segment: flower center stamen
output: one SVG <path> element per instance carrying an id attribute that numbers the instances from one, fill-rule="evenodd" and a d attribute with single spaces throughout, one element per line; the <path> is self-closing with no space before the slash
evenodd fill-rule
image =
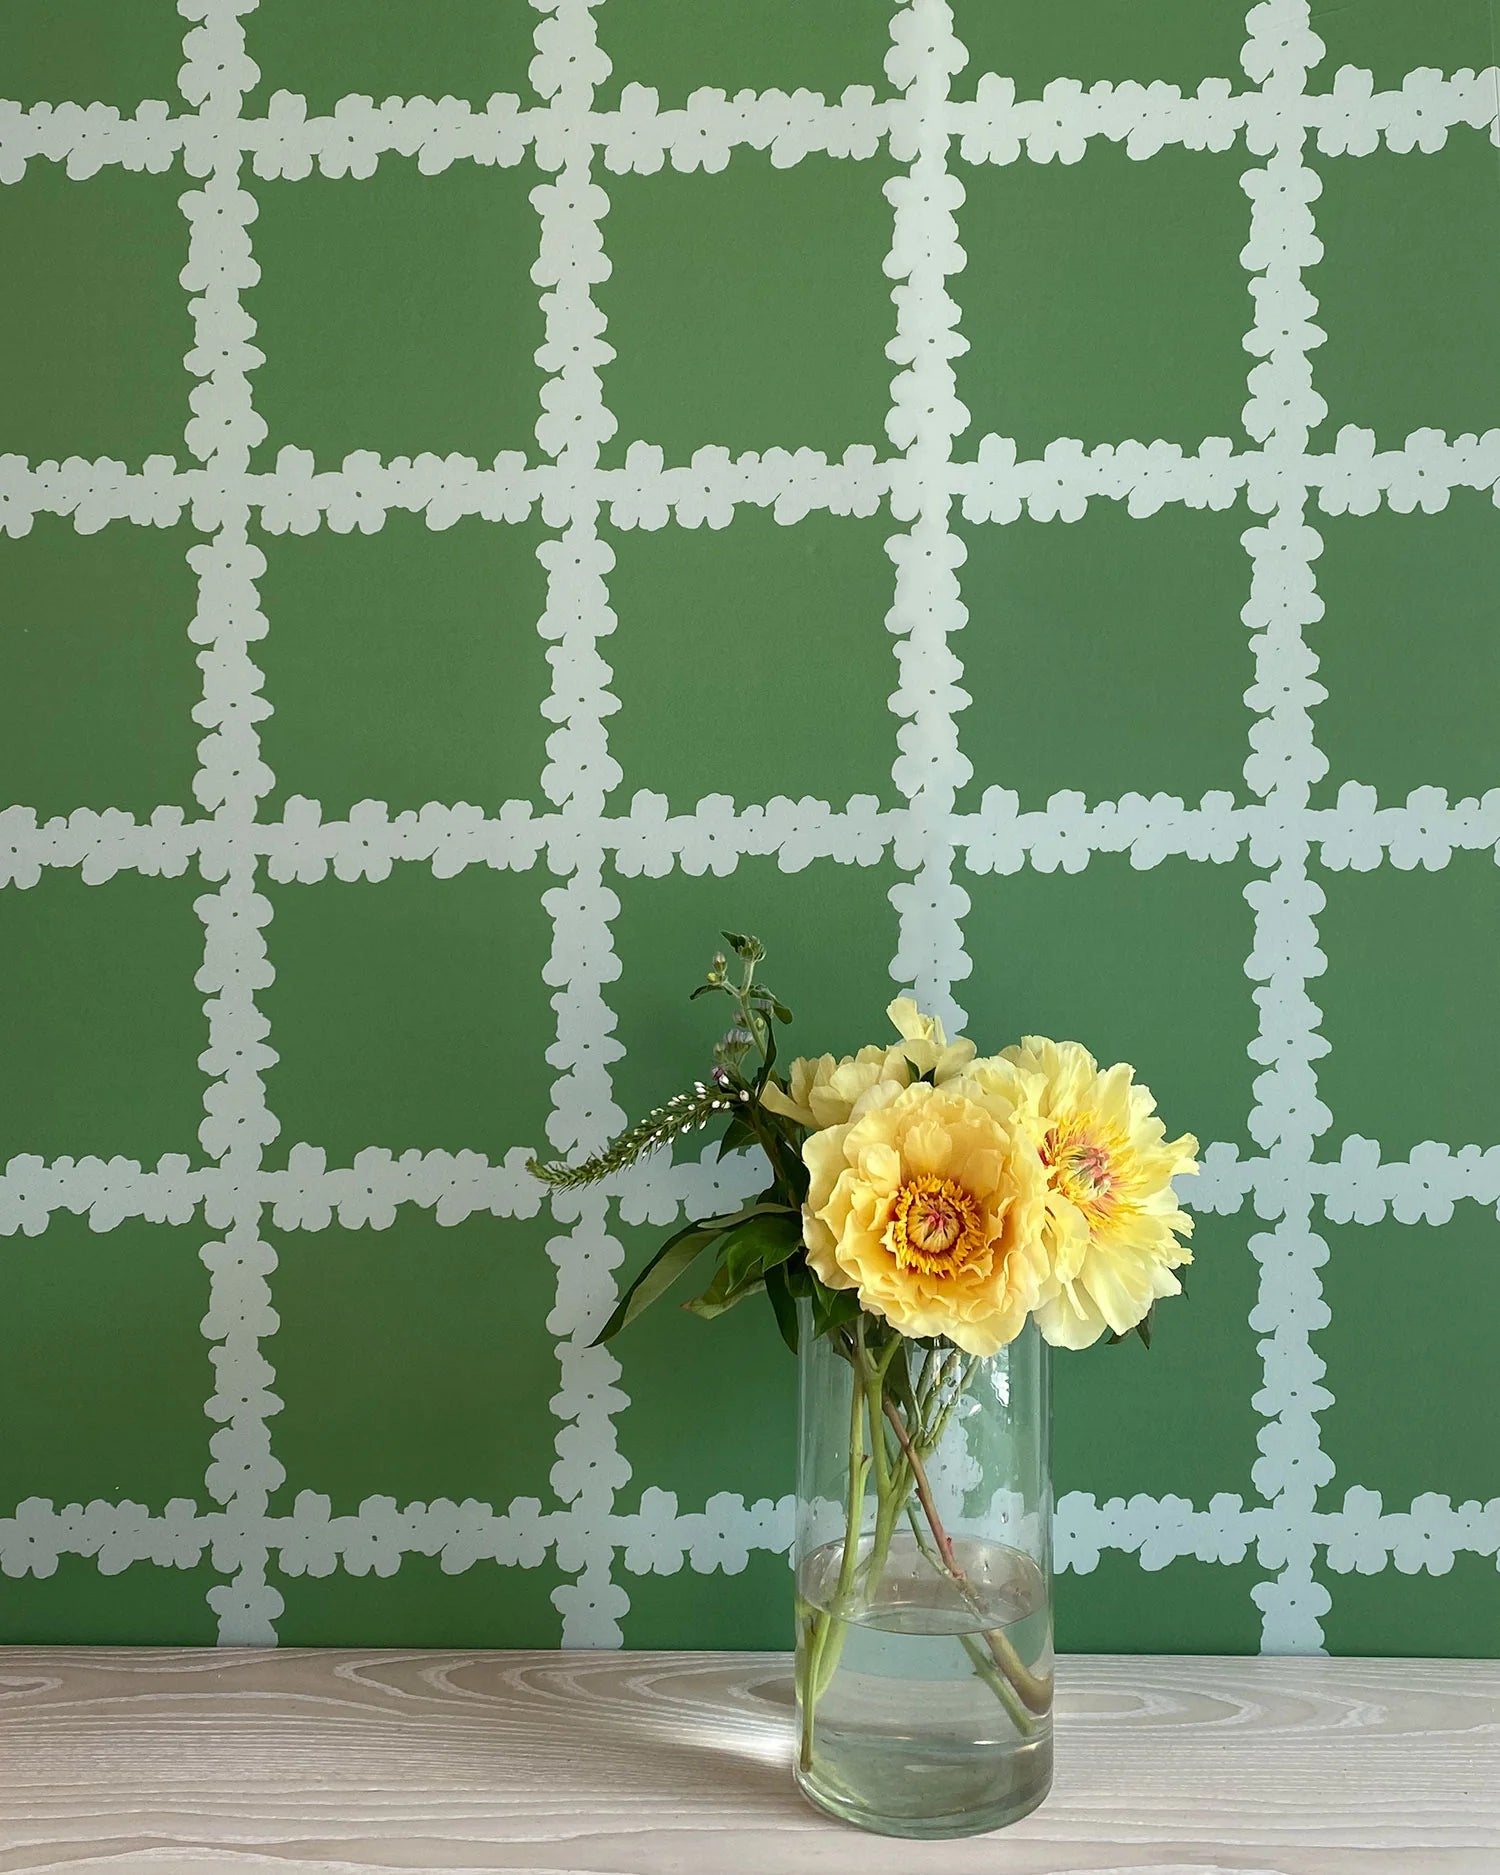
<path id="1" fill-rule="evenodd" d="M 899 1266 L 941 1278 L 962 1270 L 981 1253 L 986 1243 L 985 1221 L 981 1206 L 965 1188 L 952 1179 L 926 1173 L 906 1180 L 895 1193 L 885 1239 Z"/>
<path id="2" fill-rule="evenodd" d="M 1048 1130 L 1040 1151 L 1053 1186 L 1069 1201 L 1091 1218 L 1102 1218 L 1113 1208 L 1119 1196 L 1121 1172 L 1116 1153 L 1107 1139 L 1102 1139 L 1092 1115 L 1074 1117 Z"/>

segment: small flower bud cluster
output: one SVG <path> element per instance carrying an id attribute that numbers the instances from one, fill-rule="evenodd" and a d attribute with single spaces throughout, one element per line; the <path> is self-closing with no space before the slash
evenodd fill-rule
<path id="1" fill-rule="evenodd" d="M 750 1090 L 736 1083 L 721 1069 L 716 1069 L 708 1082 L 696 1081 L 692 1089 L 678 1094 L 619 1137 L 605 1151 L 574 1167 L 560 1162 L 549 1165 L 530 1160 L 528 1170 L 555 1189 L 571 1189 L 597 1181 L 636 1163 L 639 1159 L 691 1131 L 704 1129 L 717 1117 L 750 1102 Z"/>
<path id="2" fill-rule="evenodd" d="M 738 1111 L 754 1099 L 746 1081 L 762 1084 L 774 1059 L 773 1021 L 790 1022 L 790 1012 L 762 985 L 755 984 L 755 968 L 765 958 L 765 947 L 753 936 L 724 931 L 722 936 L 741 968 L 739 982 L 730 982 L 730 957 L 724 950 L 714 952 L 704 981 L 692 992 L 692 1001 L 714 990 L 728 995 L 735 1006 L 733 1024 L 714 1045 L 710 1078 L 673 1097 L 584 1163 L 574 1166 L 528 1162 L 533 1174 L 555 1189 L 568 1189 L 592 1183 L 626 1167 L 691 1130 L 701 1130 L 722 1115 Z M 758 1051 L 761 1065 L 754 1075 L 743 1066 L 752 1051 Z"/>

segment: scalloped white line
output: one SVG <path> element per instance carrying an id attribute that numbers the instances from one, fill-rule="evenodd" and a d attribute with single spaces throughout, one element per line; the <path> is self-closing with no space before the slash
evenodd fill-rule
<path id="1" fill-rule="evenodd" d="M 965 264 L 956 215 L 965 191 L 948 169 L 950 76 L 965 62 L 947 0 L 910 0 L 893 14 L 887 74 L 904 92 L 892 118 L 891 151 L 909 170 L 885 185 L 894 212 L 892 244 L 884 269 L 892 280 L 897 332 L 886 353 L 897 366 L 887 427 L 891 443 L 905 452 L 892 494 L 892 517 L 910 525 L 885 543 L 896 570 L 894 601 L 887 618 L 901 675 L 889 706 L 901 721 L 891 783 L 909 805 L 896 847 L 897 863 L 907 875 L 888 895 L 898 914 L 899 942 L 890 973 L 956 1033 L 966 1019 L 953 990 L 969 973 L 962 928 L 970 900 L 955 880 L 954 800 L 973 770 L 961 750 L 955 714 L 972 701 L 960 686 L 963 668 L 948 640 L 968 619 L 957 576 L 964 549 L 950 526 L 953 445 L 970 418 L 958 395 L 953 360 L 968 348 L 958 331 L 960 311 L 946 284 Z"/>
<path id="2" fill-rule="evenodd" d="M 338 469 L 316 470 L 311 451 L 285 444 L 273 469 L 244 474 L 240 484 L 268 533 L 375 532 L 390 512 L 420 513 L 435 531 L 470 516 L 501 522 L 523 522 L 535 509 L 594 495 L 619 528 L 728 527 L 740 506 L 769 508 L 784 526 L 813 513 L 871 516 L 887 496 L 915 505 L 926 489 L 947 489 L 970 522 L 1077 521 L 1094 501 L 1124 501 L 1131 516 L 1146 517 L 1172 504 L 1225 512 L 1242 493 L 1253 512 L 1268 513 L 1275 507 L 1277 475 L 1294 467 L 1290 455 L 1272 469 L 1261 450 L 1237 451 L 1226 438 L 1205 438 L 1196 449 L 1161 439 L 1105 442 L 1057 438 L 1036 458 L 1020 458 L 1014 442 L 989 433 L 975 441 L 973 458 L 914 466 L 904 457 L 882 458 L 869 446 L 851 446 L 838 460 L 809 448 L 735 454 L 718 445 L 698 448 L 686 464 L 669 464 L 660 445 L 635 440 L 618 468 L 527 462 L 518 452 L 502 452 L 489 465 L 459 454 L 382 458 L 374 451 L 350 451 Z M 1345 424 L 1330 449 L 1297 456 L 1296 471 L 1327 513 L 1438 512 L 1458 488 L 1491 491 L 1500 502 L 1500 430 L 1454 435 L 1429 427 L 1412 432 L 1398 448 L 1378 449 L 1372 431 Z M 71 518 L 79 533 L 93 533 L 115 521 L 167 527 L 215 493 L 202 468 L 179 469 L 173 457 L 152 456 L 137 469 L 110 458 L 38 462 L 0 454 L 0 533 L 21 538 L 40 515 Z"/>
<path id="3" fill-rule="evenodd" d="M 563 878 L 542 895 L 554 929 L 547 978 L 559 1027 L 548 1059 L 558 1071 L 547 1130 L 554 1151 L 596 1150 L 624 1119 L 612 1098 L 608 1037 L 615 1023 L 603 992 L 618 973 L 610 928 L 619 903 L 604 881 L 607 853 L 599 832 L 606 796 L 621 774 L 608 750 L 605 718 L 615 706 L 600 642 L 615 628 L 606 579 L 613 557 L 598 532 L 598 500 L 589 483 L 614 424 L 605 406 L 600 371 L 611 355 L 592 289 L 609 274 L 601 229 L 609 198 L 593 176 L 594 148 L 588 127 L 595 86 L 610 70 L 597 42 L 592 0 L 540 0 L 532 83 L 552 102 L 536 160 L 554 173 L 531 193 L 540 218 L 540 255 L 532 277 L 541 287 L 546 336 L 536 362 L 549 373 L 536 438 L 558 466 L 560 490 L 546 502 L 546 519 L 561 530 L 538 549 L 549 580 L 541 633 L 551 644 L 552 688 L 543 713 L 558 726 L 549 737 L 541 791 L 560 808 L 561 836 L 547 857 Z M 557 1338 L 562 1384 L 550 1404 L 560 1422 L 550 1484 L 572 1513 L 557 1526 L 556 1563 L 576 1578 L 553 1591 L 565 1645 L 618 1645 L 628 1598 L 611 1580 L 613 1549 L 607 1532 L 616 1490 L 630 1474 L 617 1448 L 615 1414 L 628 1401 L 614 1385 L 620 1370 L 610 1351 L 587 1344 L 611 1305 L 620 1248 L 610 1235 L 607 1198 L 592 1191 L 555 1195 L 550 1206 L 560 1228 L 546 1246 L 557 1270 L 557 1301 L 547 1326 Z"/>
<path id="4" fill-rule="evenodd" d="M 393 1575 L 406 1555 L 438 1557 L 446 1573 L 459 1573 L 478 1562 L 536 1568 L 553 1549 L 565 1550 L 575 1522 L 570 1510 L 544 1512 L 536 1499 L 516 1499 L 502 1511 L 476 1499 L 401 1504 L 391 1497 L 368 1497 L 355 1512 L 334 1516 L 329 1497 L 303 1489 L 289 1515 L 265 1519 L 261 1535 L 287 1575 L 326 1576 L 341 1566 L 356 1574 Z M 224 1513 L 201 1512 L 191 1500 L 171 1500 L 160 1513 L 134 1502 L 55 1505 L 54 1501 L 30 1497 L 0 1521 L 0 1575 L 50 1577 L 64 1555 L 93 1557 L 105 1574 L 118 1574 L 136 1561 L 187 1569 L 240 1532 Z M 1149 1572 L 1180 1558 L 1227 1565 L 1242 1561 L 1251 1544 L 1279 1533 L 1273 1510 L 1218 1493 L 1203 1507 L 1175 1494 L 1099 1500 L 1092 1494 L 1069 1492 L 1057 1504 L 1058 1567 L 1089 1574 L 1105 1552 L 1135 1555 Z M 1403 1573 L 1447 1574 L 1460 1554 L 1500 1559 L 1500 1497 L 1483 1502 L 1424 1492 L 1407 1508 L 1386 1510 L 1379 1492 L 1351 1485 L 1340 1508 L 1315 1514 L 1314 1537 L 1333 1573 L 1376 1573 L 1392 1560 Z M 628 1574 L 675 1574 L 679 1568 L 740 1573 L 755 1552 L 786 1553 L 792 1539 L 794 1498 L 747 1500 L 731 1492 L 716 1493 L 701 1510 L 681 1508 L 675 1494 L 648 1486 L 635 1509 L 612 1512 L 603 1529 Z"/>
<path id="5" fill-rule="evenodd" d="M 532 1218 L 541 1209 L 539 1187 L 523 1168 L 534 1147 L 514 1145 L 498 1163 L 476 1152 L 363 1149 L 348 1166 L 329 1167 L 321 1147 L 293 1145 L 285 1170 L 265 1170 L 246 1176 L 220 1166 L 193 1166 L 184 1155 L 167 1155 L 152 1168 L 123 1157 L 44 1160 L 34 1155 L 16 1156 L 0 1172 L 0 1237 L 41 1235 L 55 1211 L 88 1217 L 92 1231 L 109 1232 L 128 1219 L 183 1224 L 201 1207 L 211 1228 L 228 1228 L 248 1188 L 279 1229 L 317 1230 L 337 1219 L 343 1228 L 388 1228 L 402 1204 L 430 1210 L 444 1227 L 480 1213 L 500 1218 Z M 1403 1159 L 1382 1160 L 1377 1142 L 1352 1135 L 1341 1142 L 1338 1155 L 1298 1168 L 1289 1183 L 1285 1162 L 1275 1157 L 1240 1158 L 1239 1147 L 1222 1141 L 1205 1147 L 1202 1172 L 1181 1198 L 1187 1208 L 1204 1214 L 1233 1215 L 1248 1202 L 1263 1220 L 1275 1221 L 1308 1191 L 1321 1199 L 1332 1223 L 1447 1224 L 1463 1201 L 1500 1210 L 1500 1145 L 1420 1143 Z M 718 1161 L 710 1151 L 701 1158 L 643 1164 L 612 1182 L 624 1222 L 668 1225 L 685 1212 L 710 1212 L 748 1196 L 761 1178 L 753 1162 L 742 1154 Z"/>
<path id="6" fill-rule="evenodd" d="M 1250 1056 L 1261 1065 L 1248 1129 L 1282 1179 L 1284 1215 L 1274 1229 L 1249 1240 L 1262 1274 L 1250 1325 L 1262 1332 L 1263 1385 L 1253 1404 L 1265 1419 L 1252 1479 L 1273 1508 L 1260 1531 L 1259 1560 L 1277 1573 L 1251 1591 L 1263 1615 L 1263 1648 L 1272 1653 L 1320 1651 L 1328 1593 L 1315 1579 L 1313 1525 L 1319 1486 L 1332 1480 L 1333 1464 L 1322 1454 L 1317 1414 L 1332 1398 L 1319 1384 L 1325 1369 L 1309 1338 L 1327 1320 L 1317 1270 L 1328 1254 L 1312 1227 L 1315 1204 L 1307 1171 L 1332 1117 L 1317 1095 L 1316 1061 L 1327 1052 L 1308 985 L 1323 969 L 1315 919 L 1324 897 L 1309 875 L 1308 793 L 1328 768 L 1317 748 L 1312 710 L 1325 696 L 1302 630 L 1323 616 L 1312 567 L 1322 545 L 1306 514 L 1310 491 L 1300 469 L 1312 428 L 1328 413 L 1313 384 L 1309 353 L 1322 339 L 1301 271 L 1321 258 L 1311 207 L 1321 184 L 1305 162 L 1307 74 L 1324 50 L 1311 28 L 1309 0 L 1261 0 L 1247 15 L 1246 72 L 1261 79 L 1267 115 L 1266 163 L 1240 179 L 1251 204 L 1250 236 L 1242 256 L 1255 302 L 1255 319 L 1244 346 L 1258 361 L 1249 373 L 1245 428 L 1264 445 L 1265 492 L 1275 494 L 1266 522 L 1243 535 L 1253 571 L 1244 621 L 1251 629 L 1256 678 L 1245 700 L 1256 713 L 1244 778 L 1283 826 L 1251 850 L 1270 871 L 1244 891 L 1256 917 L 1248 975 L 1259 984 L 1260 1029 Z"/>
<path id="7" fill-rule="evenodd" d="M 978 77 L 974 101 L 943 100 L 940 119 L 967 162 L 1005 164 L 1020 160 L 1078 162 L 1092 140 L 1121 143 L 1137 161 L 1168 147 L 1225 151 L 1241 133 L 1254 153 L 1266 154 L 1282 120 L 1260 91 L 1237 92 L 1228 78 L 1205 78 L 1193 94 L 1167 82 L 1053 80 L 1036 99 L 1017 99 L 1012 80 L 987 72 Z M 310 112 L 302 94 L 277 90 L 262 116 L 240 118 L 234 135 L 259 178 L 368 177 L 387 154 L 416 161 L 423 173 L 438 173 L 459 161 L 515 167 L 530 150 L 547 151 L 557 126 L 551 109 L 524 106 L 515 94 L 495 93 L 483 107 L 457 99 L 343 97 L 329 114 Z M 811 90 L 726 93 L 701 87 L 681 106 L 663 108 L 654 89 L 631 83 L 616 110 L 587 113 L 586 132 L 613 173 L 654 173 L 663 168 L 721 170 L 737 148 L 765 149 L 784 168 L 815 152 L 857 159 L 872 154 L 900 106 L 866 86 L 849 86 L 836 102 Z M 180 154 L 190 173 L 204 174 L 213 148 L 198 117 L 173 113 L 164 101 L 142 102 L 132 114 L 98 103 L 22 104 L 0 99 L 0 184 L 20 181 L 33 158 L 62 163 L 73 179 L 86 179 L 107 165 L 163 174 Z M 1494 67 L 1445 73 L 1429 68 L 1407 74 L 1400 89 L 1379 91 L 1367 69 L 1345 66 L 1329 92 L 1296 100 L 1297 123 L 1316 134 L 1320 153 L 1338 155 L 1439 150 L 1453 127 L 1494 127 L 1500 73 Z"/>
<path id="8" fill-rule="evenodd" d="M 240 187 L 239 115 L 244 91 L 257 75 L 246 54 L 241 17 L 255 0 L 182 0 L 179 11 L 196 22 L 184 36 L 183 94 L 198 105 L 195 134 L 203 185 L 180 198 L 191 229 L 182 282 L 190 292 L 195 341 L 185 363 L 196 379 L 185 445 L 204 467 L 195 521 L 213 536 L 187 555 L 198 579 L 198 606 L 190 631 L 204 676 L 204 698 L 194 715 L 205 728 L 193 791 L 214 822 L 204 836 L 220 853 L 219 887 L 195 901 L 205 928 L 205 958 L 195 984 L 205 993 L 209 1040 L 199 1064 L 210 1077 L 199 1143 L 218 1163 L 224 1194 L 201 1255 L 212 1276 L 203 1332 L 209 1341 L 216 1385 L 204 1411 L 220 1427 L 211 1435 L 206 1490 L 224 1507 L 214 1560 L 232 1579 L 208 1591 L 224 1643 L 270 1643 L 282 1600 L 267 1578 L 268 1554 L 260 1529 L 284 1472 L 272 1452 L 267 1420 L 280 1406 L 260 1343 L 278 1327 L 267 1280 L 277 1259 L 260 1234 L 262 1204 L 256 1185 L 263 1149 L 277 1135 L 260 1076 L 274 1060 L 254 995 L 272 979 L 262 932 L 271 910 L 257 888 L 257 841 L 249 831 L 272 778 L 261 760 L 257 722 L 267 712 L 249 645 L 266 629 L 255 587 L 264 560 L 249 538 L 250 507 L 241 480 L 265 427 L 254 413 L 248 374 L 258 360 L 238 294 L 256 278 L 247 230 L 256 204 Z"/>

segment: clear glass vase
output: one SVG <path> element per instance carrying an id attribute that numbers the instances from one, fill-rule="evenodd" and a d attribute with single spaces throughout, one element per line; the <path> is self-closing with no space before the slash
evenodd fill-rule
<path id="1" fill-rule="evenodd" d="M 1010 1823 L 1037 1807 L 1051 1786 L 1053 1685 L 1049 1351 L 1033 1324 L 993 1357 L 974 1359 L 943 1341 L 906 1341 L 873 1316 L 861 1316 L 828 1336 L 815 1336 L 810 1307 L 804 1303 L 800 1339 L 798 1515 L 796 1532 L 798 1783 L 823 1810 L 872 1831 L 916 1839 L 977 1834 Z"/>

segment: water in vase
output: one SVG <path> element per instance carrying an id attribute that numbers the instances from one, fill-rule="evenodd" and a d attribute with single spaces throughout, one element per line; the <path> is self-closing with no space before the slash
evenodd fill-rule
<path id="1" fill-rule="evenodd" d="M 899 1836 L 959 1835 L 1002 1826 L 1036 1807 L 1050 1787 L 1052 1764 L 1051 1704 L 1053 1661 L 1049 1598 L 1043 1573 L 1031 1556 L 1002 1543 L 961 1539 L 953 1544 L 957 1575 L 939 1567 L 928 1543 L 897 1536 L 875 1581 L 867 1553 L 852 1581 L 843 1581 L 843 1544 L 831 1542 L 805 1558 L 798 1585 L 798 1685 L 802 1701 L 798 1780 L 821 1805 L 863 1826 Z"/>

